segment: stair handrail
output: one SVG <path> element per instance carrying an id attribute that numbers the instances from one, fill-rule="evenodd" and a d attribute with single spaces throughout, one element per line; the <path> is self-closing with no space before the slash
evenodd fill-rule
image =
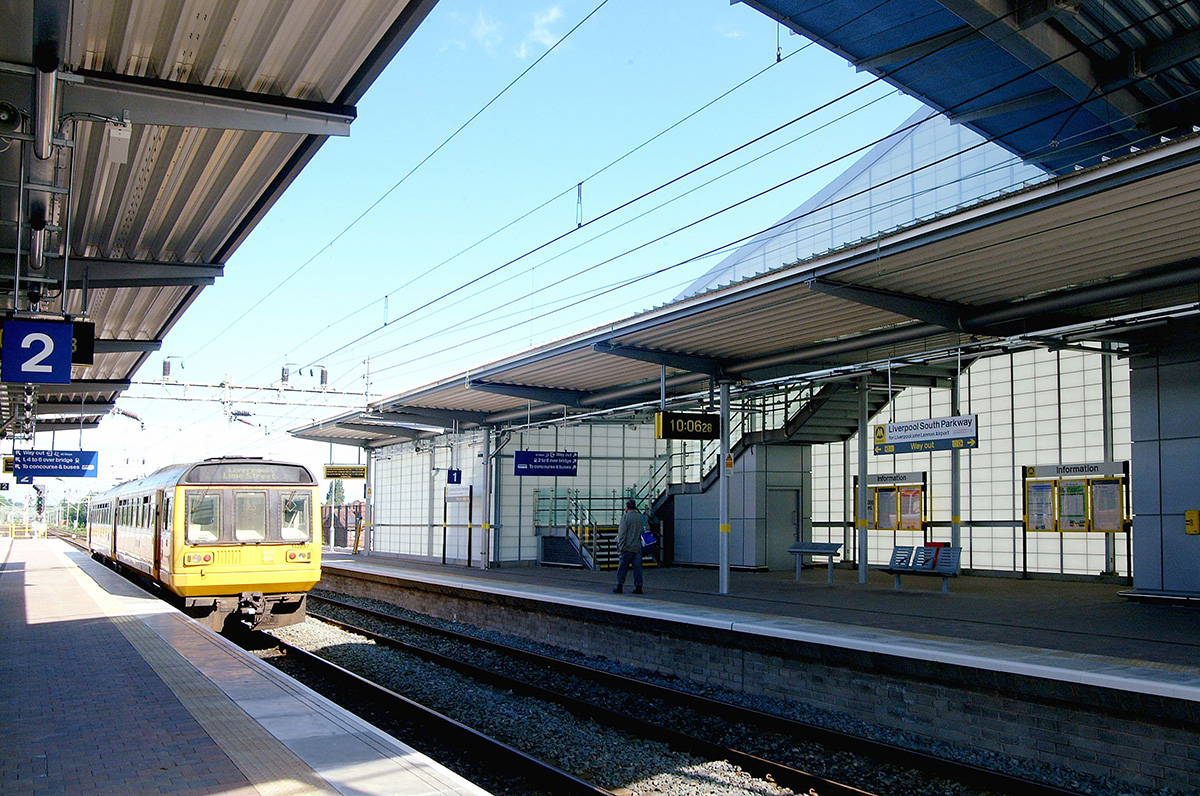
<path id="1" fill-rule="evenodd" d="M 590 509 L 580 497 L 581 489 L 566 489 L 567 511 L 569 519 L 568 528 L 569 532 L 575 534 L 581 551 L 589 567 L 593 570 L 596 557 L 596 545 L 598 537 L 598 530 L 597 525 Z"/>

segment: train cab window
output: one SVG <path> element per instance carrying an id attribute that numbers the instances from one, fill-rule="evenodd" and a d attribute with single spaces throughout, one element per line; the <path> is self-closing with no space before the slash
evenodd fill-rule
<path id="1" fill-rule="evenodd" d="M 235 514 L 234 535 L 236 540 L 240 542 L 262 541 L 266 539 L 267 533 L 267 494 L 263 492 L 251 492 L 237 491 L 235 495 Z"/>
<path id="2" fill-rule="evenodd" d="M 191 544 L 216 542 L 219 538 L 220 518 L 221 514 L 219 494 L 194 493 L 188 492 L 187 497 L 187 508 L 186 541 Z"/>
<path id="3" fill-rule="evenodd" d="M 281 498 L 282 519 L 281 528 L 281 538 L 285 541 L 308 541 L 311 529 L 309 509 L 310 497 L 308 493 L 295 492 L 291 494 L 282 493 Z"/>

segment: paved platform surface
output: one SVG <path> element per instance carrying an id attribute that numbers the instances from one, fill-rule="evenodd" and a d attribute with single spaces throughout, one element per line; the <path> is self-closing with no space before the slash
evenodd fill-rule
<path id="1" fill-rule="evenodd" d="M 894 590 L 892 575 L 870 571 L 867 584 L 859 584 L 857 570 L 834 569 L 834 585 L 827 585 L 824 564 L 805 570 L 798 583 L 794 572 L 731 572 L 729 594 L 720 595 L 716 570 L 675 567 L 645 570 L 645 595 L 610 594 L 616 573 L 552 567 L 514 566 L 485 570 L 408 561 L 391 557 L 332 553 L 323 557 L 324 566 L 375 570 L 410 578 L 530 596 L 544 600 L 762 634 L 1161 695 L 1200 702 L 1200 606 L 1131 602 L 1118 594 L 1125 586 L 1088 582 L 965 576 L 952 580 L 949 594 L 940 593 L 941 579 L 905 576 L 900 591 Z"/>
<path id="2" fill-rule="evenodd" d="M 178 796 L 308 796 L 315 794 L 422 796 L 459 793 L 486 796 L 485 792 L 234 646 L 60 541 L 0 539 L 0 793 L 49 796 L 174 794 Z"/>

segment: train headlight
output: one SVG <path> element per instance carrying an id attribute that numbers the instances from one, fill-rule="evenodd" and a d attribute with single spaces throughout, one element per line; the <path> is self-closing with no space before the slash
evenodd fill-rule
<path id="1" fill-rule="evenodd" d="M 287 552 L 287 561 L 290 563 L 296 563 L 311 562 L 312 556 L 310 551 L 301 551 L 293 550 Z"/>
<path id="2" fill-rule="evenodd" d="M 204 552 L 191 552 L 184 555 L 183 561 L 185 566 L 200 566 L 213 564 L 214 559 L 214 554 L 209 550 Z"/>

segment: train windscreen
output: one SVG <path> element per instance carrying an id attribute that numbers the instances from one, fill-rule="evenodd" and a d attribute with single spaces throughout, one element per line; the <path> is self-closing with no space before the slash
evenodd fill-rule
<path id="1" fill-rule="evenodd" d="M 312 489 L 303 490 L 274 487 L 261 490 L 240 489 L 236 487 L 185 488 L 185 538 L 188 544 L 219 544 L 304 543 L 312 540 Z"/>

